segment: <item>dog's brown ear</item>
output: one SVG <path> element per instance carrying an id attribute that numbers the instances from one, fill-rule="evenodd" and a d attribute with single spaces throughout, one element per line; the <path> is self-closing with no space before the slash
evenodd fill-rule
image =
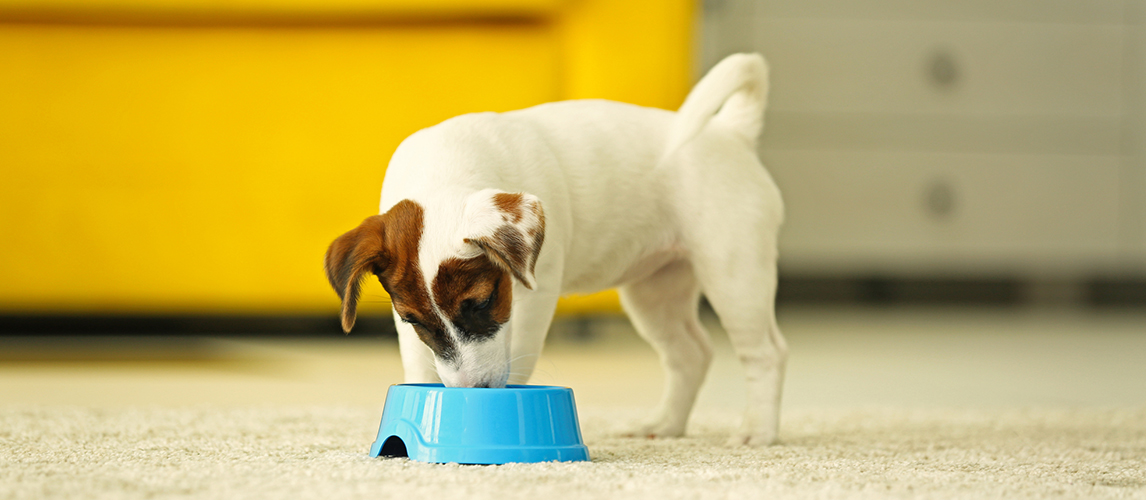
<path id="1" fill-rule="evenodd" d="M 379 274 L 387 268 L 390 260 L 385 250 L 384 216 L 376 215 L 366 219 L 358 226 L 334 240 L 325 255 L 325 269 L 329 282 L 342 300 L 341 321 L 343 330 L 349 333 L 355 322 L 361 283 L 367 273 Z"/>
<path id="2" fill-rule="evenodd" d="M 545 219 L 540 199 L 528 193 L 508 193 L 492 190 L 486 190 L 473 194 L 468 209 L 474 235 L 464 241 L 479 247 L 494 264 L 509 272 L 527 288 L 532 290 L 536 286 L 535 267 L 544 239 Z"/>

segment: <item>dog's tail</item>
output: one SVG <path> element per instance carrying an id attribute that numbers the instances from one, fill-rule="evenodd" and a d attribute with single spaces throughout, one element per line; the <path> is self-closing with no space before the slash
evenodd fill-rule
<path id="1" fill-rule="evenodd" d="M 692 90 L 678 111 L 668 137 L 664 153 L 666 158 L 697 136 L 711 120 L 726 123 L 733 130 L 743 135 L 754 144 L 763 127 L 765 109 L 768 91 L 768 66 L 761 54 L 747 54 L 743 53 L 728 56 L 711 69 Z"/>

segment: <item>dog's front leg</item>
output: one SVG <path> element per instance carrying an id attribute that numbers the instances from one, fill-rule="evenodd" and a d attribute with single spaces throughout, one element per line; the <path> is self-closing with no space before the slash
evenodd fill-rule
<path id="1" fill-rule="evenodd" d="M 400 352 L 404 371 L 405 383 L 435 383 L 440 382 L 436 369 L 433 353 L 430 349 L 417 335 L 412 325 L 402 321 L 396 312 L 394 312 L 394 319 L 398 335 Z"/>
<path id="2" fill-rule="evenodd" d="M 519 290 L 515 290 L 514 301 L 511 317 L 511 363 L 509 384 L 524 384 L 528 381 L 538 361 L 551 323 L 559 296 L 559 292 L 541 287 L 535 291 L 524 290 L 523 286 L 518 295 Z"/>

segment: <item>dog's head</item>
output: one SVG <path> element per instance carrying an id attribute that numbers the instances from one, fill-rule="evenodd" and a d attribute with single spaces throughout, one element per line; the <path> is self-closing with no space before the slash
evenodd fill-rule
<path id="1" fill-rule="evenodd" d="M 346 333 L 354 326 L 361 282 L 369 274 L 375 275 L 390 296 L 394 310 L 402 321 L 411 325 L 421 340 L 433 351 L 440 379 L 448 386 L 504 386 L 509 376 L 509 325 L 515 280 L 530 291 L 536 286 L 534 268 L 543 243 L 545 222 L 540 200 L 530 194 L 483 190 L 468 196 L 460 206 L 441 209 L 428 219 L 425 207 L 411 200 L 401 201 L 384 214 L 369 217 L 358 226 L 334 240 L 324 257 L 327 277 L 342 300 L 341 321 Z"/>

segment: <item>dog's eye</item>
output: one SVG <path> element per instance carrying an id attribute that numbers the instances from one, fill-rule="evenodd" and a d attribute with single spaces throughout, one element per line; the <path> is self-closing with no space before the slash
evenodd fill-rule
<path id="1" fill-rule="evenodd" d="M 465 299 L 461 305 L 462 310 L 473 311 L 482 311 L 486 310 L 491 306 L 494 299 L 494 294 L 492 294 L 483 301 L 479 303 L 474 299 Z"/>
<path id="2" fill-rule="evenodd" d="M 401 321 L 405 323 L 409 324 L 413 326 L 421 326 L 419 322 L 412 317 L 408 316 L 404 317 L 401 317 Z"/>
<path id="3" fill-rule="evenodd" d="M 494 298 L 494 294 L 492 294 L 482 302 L 476 305 L 474 309 L 481 310 L 485 310 L 489 308 L 492 304 Z"/>

